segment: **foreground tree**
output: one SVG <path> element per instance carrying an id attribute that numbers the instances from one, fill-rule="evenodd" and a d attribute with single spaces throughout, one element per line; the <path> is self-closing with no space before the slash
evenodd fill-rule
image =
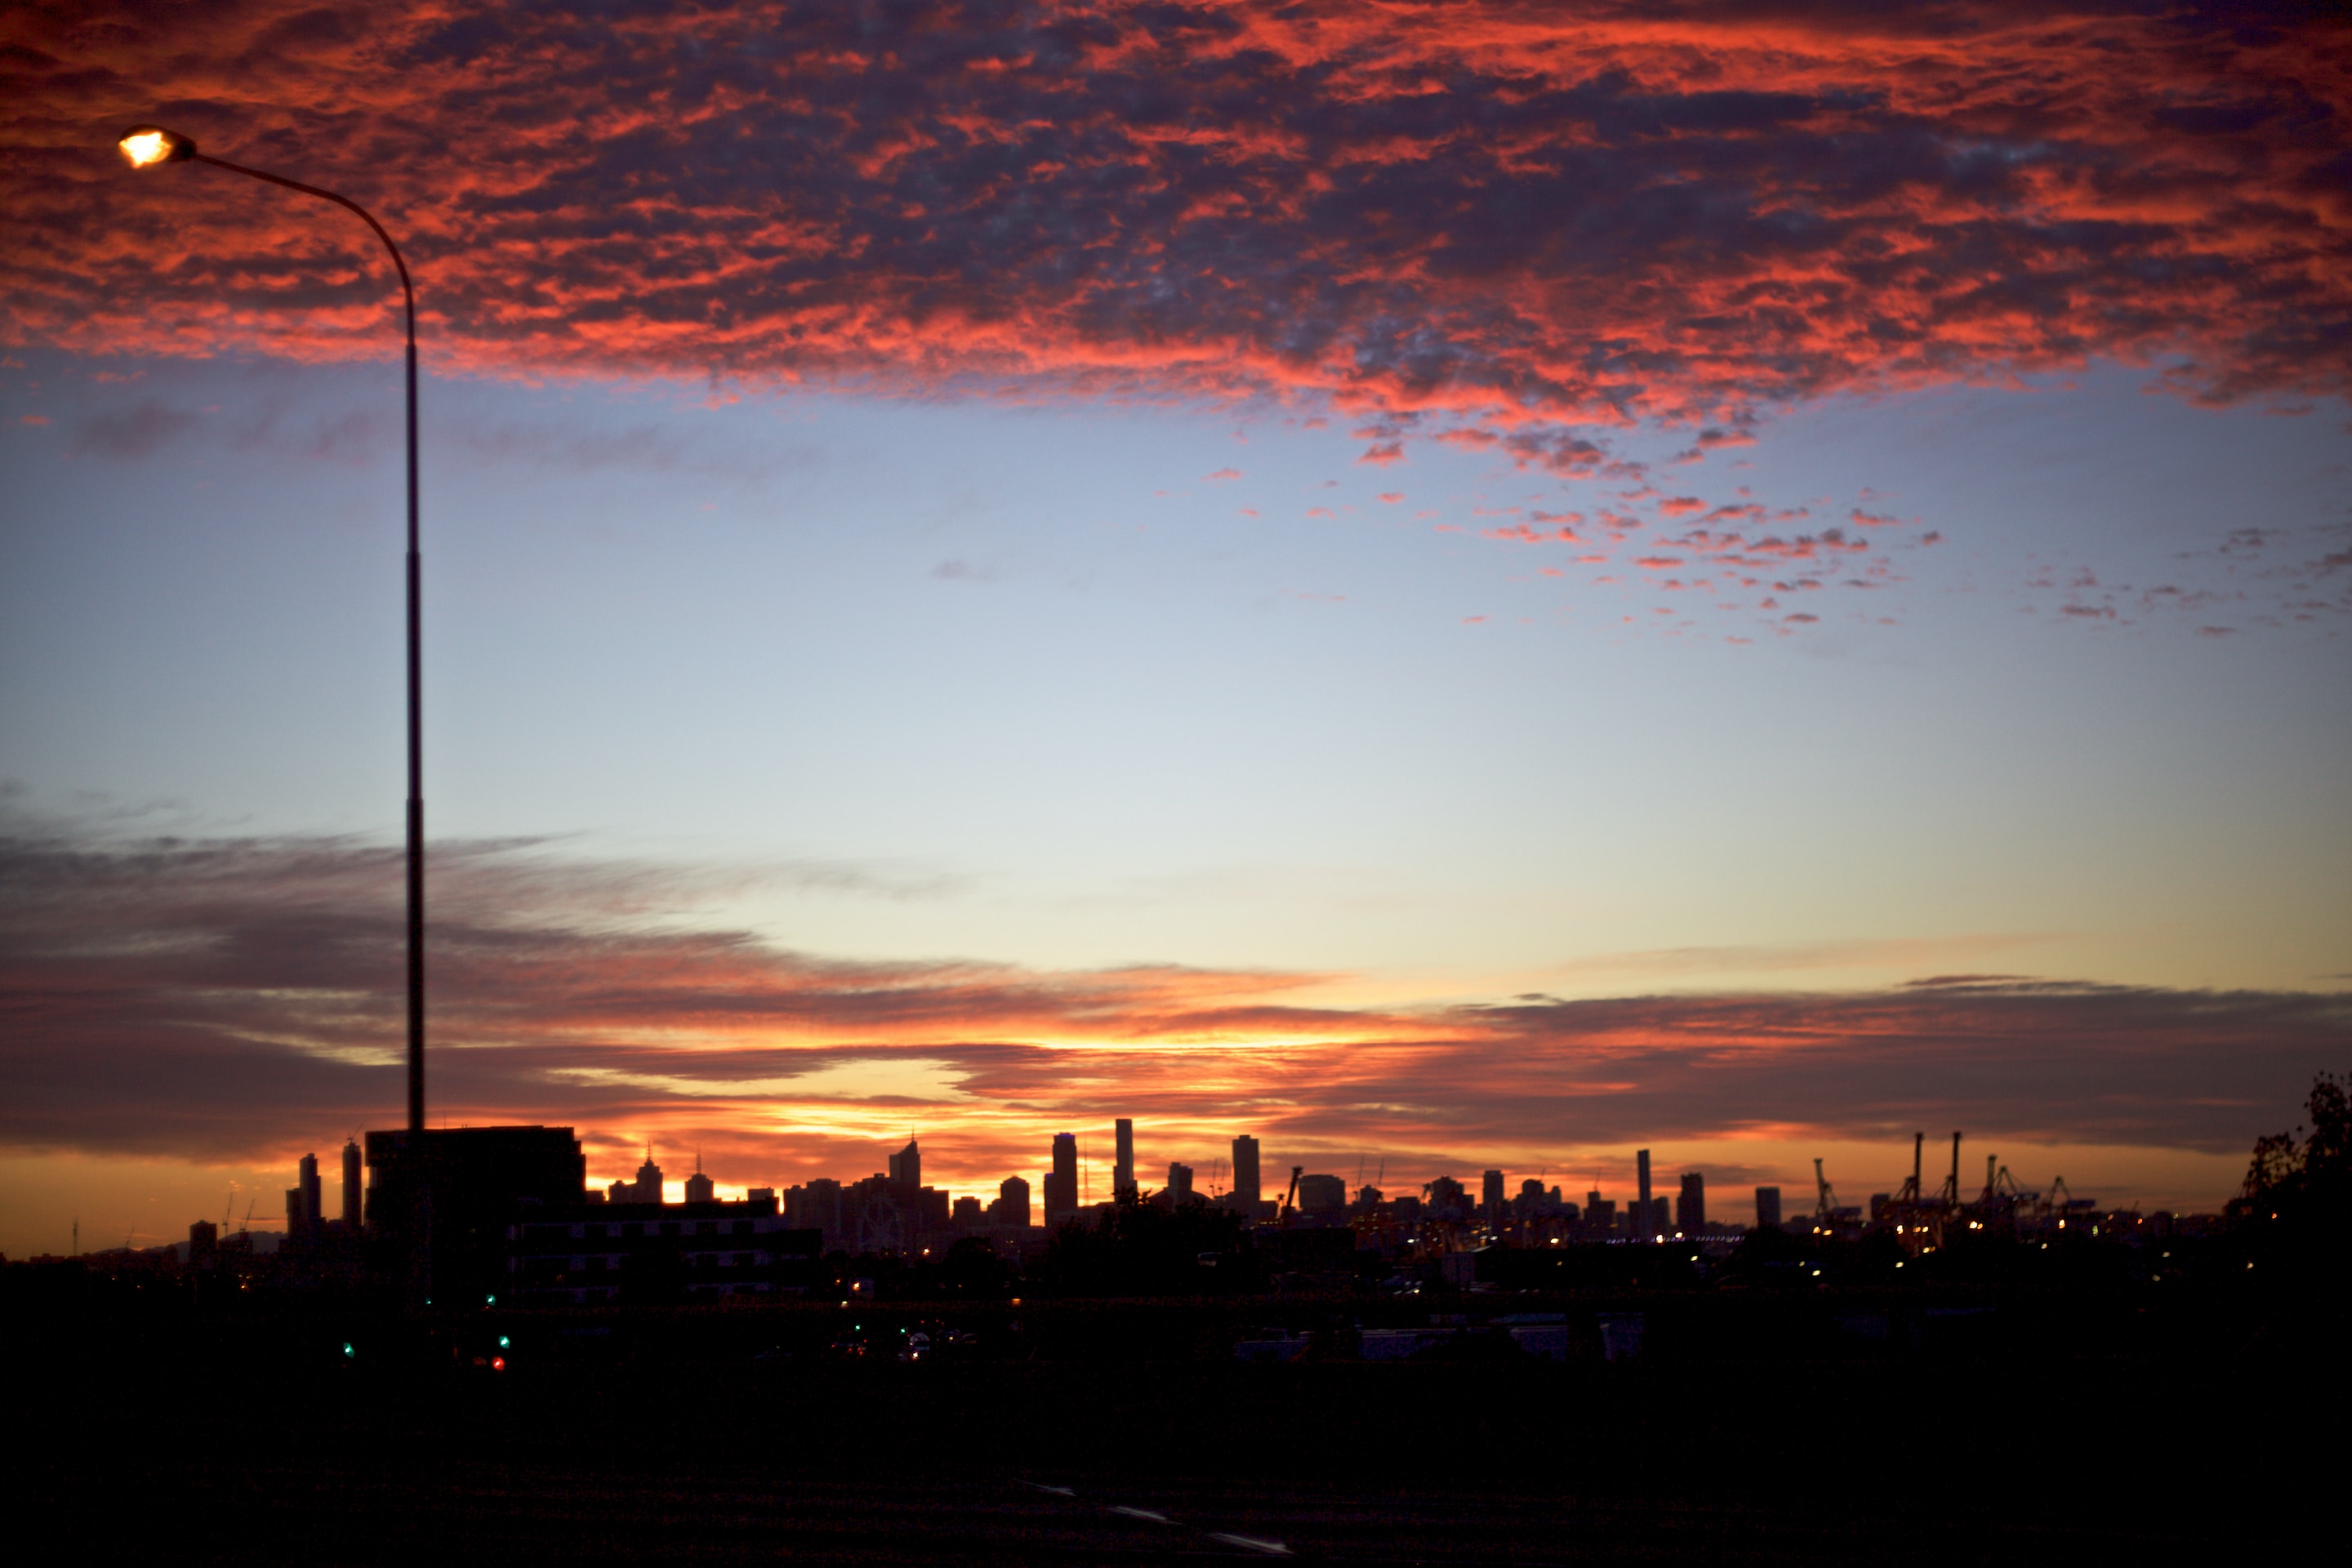
<path id="1" fill-rule="evenodd" d="M 2242 1192 L 2228 1206 L 2230 1220 L 2245 1246 L 2248 1266 L 2267 1266 L 2282 1285 L 2342 1279 L 2352 1268 L 2352 1100 L 2344 1079 L 2325 1072 L 2315 1077 L 2306 1100 L 2307 1126 L 2258 1139 Z"/>

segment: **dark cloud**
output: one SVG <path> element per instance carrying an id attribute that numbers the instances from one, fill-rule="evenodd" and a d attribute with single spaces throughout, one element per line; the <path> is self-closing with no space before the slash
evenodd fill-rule
<path id="1" fill-rule="evenodd" d="M 1519 999 L 1491 1006 L 1382 1010 L 1308 1005 L 1303 995 L 1328 976 L 1147 967 L 1063 973 L 971 963 L 844 963 L 788 952 L 690 918 L 713 884 L 672 871 L 566 858 L 522 843 L 443 847 L 435 852 L 433 1102 L 452 1119 L 570 1121 L 603 1148 L 647 1135 L 737 1152 L 754 1168 L 852 1169 L 880 1138 L 919 1130 L 950 1168 L 1026 1168 L 1050 1131 L 1130 1113 L 1213 1137 L 1244 1126 L 1287 1150 L 1383 1149 L 1440 1166 L 1515 1151 L 1785 1134 L 1893 1140 L 1923 1123 L 2042 1141 L 2232 1152 L 2281 1118 L 2313 1072 L 2352 1058 L 2352 1006 L 2340 994 L 2183 992 L 1944 974 L 1889 992 Z M 401 931 L 397 853 L 347 840 L 127 838 L 15 820 L 0 841 L 0 1142 L 22 1147 L 219 1159 L 268 1157 L 338 1130 L 379 1123 L 401 1100 Z"/>
<path id="2" fill-rule="evenodd" d="M 114 458 L 145 458 L 189 429 L 195 422 L 190 414 L 166 406 L 152 399 L 143 399 L 127 411 L 93 415 L 79 421 L 73 430 L 68 449 L 73 455 Z"/>

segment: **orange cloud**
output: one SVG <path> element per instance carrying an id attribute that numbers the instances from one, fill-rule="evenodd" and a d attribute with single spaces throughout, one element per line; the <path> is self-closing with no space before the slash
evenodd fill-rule
<path id="1" fill-rule="evenodd" d="M 620 1170 L 635 1142 L 696 1143 L 727 1180 L 865 1174 L 885 1145 L 919 1133 L 930 1167 L 965 1189 L 1036 1166 L 1052 1132 L 1145 1118 L 1158 1144 L 1206 1159 L 1243 1130 L 1299 1154 L 1381 1149 L 1404 1173 L 1473 1169 L 1493 1152 L 1759 1134 L 1897 1138 L 1921 1119 L 2038 1140 L 2234 1152 L 2352 1047 L 2352 1008 L 2340 994 L 2186 993 L 1960 976 L 1871 993 L 1665 995 L 1380 1008 L 1315 1004 L 1327 975 L 1151 966 L 1057 973 L 994 963 L 829 962 L 685 919 L 703 889 L 688 872 L 551 860 L 530 845 L 438 846 L 431 1096 L 452 1120 L 566 1121 L 583 1130 L 596 1170 Z M 0 991 L 12 1023 L 0 1043 L 0 1139 L 16 1147 L 214 1159 L 268 1159 L 394 1113 L 402 1097 L 398 853 L 336 839 L 118 841 L 20 821 L 0 836 Z"/>
<path id="2" fill-rule="evenodd" d="M 1564 427 L 1658 416 L 1700 424 L 1695 450 L 1746 444 L 1751 412 L 1798 398 L 2077 366 L 2096 354 L 2151 363 L 2188 396 L 2343 394 L 2352 377 L 2352 221 L 2339 159 L 2352 92 L 2352 36 L 2321 20 L 2135 3 L 2054 8 L 1977 0 L 1919 6 L 1527 5 L 1498 0 L 1135 5 L 1093 0 L 873 22 L 855 7 L 724 4 L 643 16 L 562 4 L 469 14 L 396 3 L 346 16 L 297 0 L 166 8 L 34 0 L 0 16 L 1 286 L 10 342 L 105 352 L 380 355 L 391 279 L 365 233 L 341 215 L 201 167 L 131 175 L 108 145 L 120 125 L 163 114 L 211 149 L 348 191 L 402 235 L 420 280 L 428 355 L 455 370 L 734 377 L 924 390 L 1006 385 L 1327 398 L 1392 422 L 1367 461 L 1394 458 L 1417 420 L 1457 442 L 1510 433 L 1517 460 L 1577 476 L 1606 460 Z"/>

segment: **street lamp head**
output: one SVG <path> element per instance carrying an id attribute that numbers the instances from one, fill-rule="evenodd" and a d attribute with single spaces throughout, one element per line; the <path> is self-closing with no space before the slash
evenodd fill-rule
<path id="1" fill-rule="evenodd" d="M 141 125 L 128 131 L 119 139 L 118 147 L 133 169 L 142 169 L 174 161 L 185 160 L 195 155 L 196 146 L 191 139 L 155 126 Z"/>

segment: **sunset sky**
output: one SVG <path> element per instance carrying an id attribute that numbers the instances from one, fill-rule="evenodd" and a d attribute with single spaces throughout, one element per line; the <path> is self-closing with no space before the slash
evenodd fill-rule
<path id="1" fill-rule="evenodd" d="M 366 229 L 335 208 L 201 165 L 131 173 L 112 142 L 140 121 L 366 204 L 404 244 L 421 302 L 433 1120 L 573 1124 L 602 1183 L 656 1149 L 674 1183 L 701 1160 L 722 1189 L 869 1173 L 908 1135 L 959 1195 L 1042 1171 L 1053 1132 L 1087 1139 L 1105 1196 L 1111 1119 L 1132 1115 L 1147 1184 L 1254 1131 L 1266 1158 L 1403 1190 L 1488 1168 L 1624 1198 L 1636 1150 L 1707 1177 L 1715 1217 L 1744 1221 L 1759 1181 L 1808 1205 L 1816 1155 L 1848 1204 L 1900 1184 L 1916 1129 L 2014 1170 L 2119 1205 L 2218 1207 L 2315 1073 L 2352 1060 L 2352 29 L 2297 5 L 1259 4 L 379 5 L 21 4 L 0 25 L 0 1252 L 166 1241 L 226 1209 L 274 1229 L 297 1157 L 401 1119 L 401 457 L 396 281 Z"/>

